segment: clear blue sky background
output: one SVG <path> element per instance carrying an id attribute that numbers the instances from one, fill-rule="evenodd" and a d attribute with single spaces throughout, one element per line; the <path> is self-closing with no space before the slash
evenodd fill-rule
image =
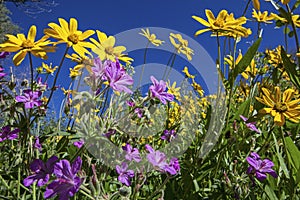
<path id="1" fill-rule="evenodd" d="M 23 28 L 23 32 L 27 33 L 29 27 L 34 24 L 38 26 L 38 37 L 41 36 L 48 23 L 53 22 L 58 23 L 58 16 L 68 20 L 71 16 L 78 20 L 80 30 L 93 29 L 98 29 L 105 32 L 109 35 L 114 35 L 127 30 L 144 27 L 161 27 L 175 30 L 195 39 L 208 53 L 214 61 L 217 56 L 217 47 L 216 40 L 210 37 L 209 32 L 195 38 L 194 35 L 195 31 L 204 27 L 190 17 L 193 15 L 197 15 L 206 19 L 205 13 L 205 9 L 210 8 L 216 15 L 220 10 L 224 9 L 234 13 L 236 18 L 241 16 L 248 0 L 150 0 L 130 0 L 126 1 L 122 0 L 86 0 L 82 1 L 68 0 L 55 1 L 60 5 L 52 8 L 52 12 L 39 14 L 34 18 L 28 16 L 19 8 L 15 7 L 13 3 L 7 3 L 7 7 L 11 10 L 12 14 L 11 16 L 12 20 Z M 265 47 L 274 48 L 279 44 L 283 44 L 283 38 L 282 29 L 274 29 L 272 24 L 267 26 L 261 25 L 264 29 L 261 49 L 262 51 Z M 249 22 L 244 26 L 253 28 L 253 34 L 239 43 L 239 47 L 245 52 L 254 38 L 256 33 L 256 27 L 253 27 L 253 22 Z M 135 61 L 132 66 L 141 64 L 142 60 L 143 50 L 133 55 Z M 261 2 L 262 10 L 267 9 L 275 11 L 271 4 L 262 0 Z M 59 81 L 65 81 L 70 66 L 66 66 L 61 75 Z M 167 59 L 156 53 L 157 58 L 164 58 L 161 64 L 166 64 Z M 176 65 L 183 68 L 184 62 L 178 59 Z M 247 15 L 249 18 L 253 7 L 251 2 Z M 52 61 L 58 63 L 58 58 L 54 57 Z M 65 49 L 61 45 L 59 49 Z M 207 66 L 213 69 L 215 66 Z M 206 74 L 201 74 L 201 76 L 206 76 Z M 207 86 L 203 86 L 207 91 Z"/>

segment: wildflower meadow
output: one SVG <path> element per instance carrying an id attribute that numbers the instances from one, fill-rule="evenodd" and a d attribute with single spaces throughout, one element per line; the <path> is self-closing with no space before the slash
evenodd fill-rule
<path id="1" fill-rule="evenodd" d="M 240 199 L 300 199 L 300 48 L 298 34 L 300 26 L 299 0 L 247 0 L 241 13 L 232 13 L 224 9 L 216 12 L 206 8 L 190 15 L 195 25 L 194 40 L 201 38 L 212 41 L 216 54 L 212 70 L 216 85 L 205 86 L 215 90 L 210 93 L 206 92 L 195 70 L 190 65 L 178 66 L 179 57 L 191 63 L 199 54 L 191 44 L 191 40 L 183 34 L 162 29 L 168 38 L 163 39 L 158 30 L 150 27 L 139 29 L 132 37 L 143 41 L 143 58 L 132 57 L 126 46 L 118 45 L 116 36 L 108 34 L 105 30 L 80 29 L 80 21 L 74 17 L 66 19 L 59 16 L 56 21 L 49 22 L 47 27 L 30 26 L 16 34 L 7 34 L 0 47 L 0 199 L 25 200 L 56 199 L 92 200 L 143 199 L 147 200 Z M 171 48 L 166 68 L 155 73 L 147 63 L 151 48 L 162 48 L 167 45 Z M 285 42 L 281 44 L 274 40 L 273 48 L 262 49 L 261 43 L 264 39 L 264 29 L 280 29 Z M 135 59 L 144 60 L 139 72 L 133 63 Z M 175 72 L 185 77 L 179 82 L 170 78 Z M 61 82 L 62 70 L 67 68 L 69 73 Z M 43 28 L 43 37 L 38 37 L 38 29 Z M 15 69 L 27 71 L 22 77 Z M 262 10 L 262 6 L 267 4 L 270 9 Z M 53 54 L 59 61 L 51 60 Z"/>

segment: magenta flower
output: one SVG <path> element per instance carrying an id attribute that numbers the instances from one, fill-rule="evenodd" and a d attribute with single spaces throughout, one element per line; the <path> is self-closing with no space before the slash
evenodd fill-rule
<path id="1" fill-rule="evenodd" d="M 24 95 L 22 96 L 18 96 L 16 97 L 16 101 L 19 102 L 25 103 L 25 108 L 28 109 L 33 108 L 35 106 L 40 106 L 42 103 L 42 101 L 38 99 L 41 95 L 42 93 L 39 91 L 32 91 L 29 89 L 25 90 L 24 91 Z"/>
<path id="2" fill-rule="evenodd" d="M 258 133 L 260 133 L 260 132 L 255 125 L 257 123 L 255 122 L 251 122 L 247 123 L 248 118 L 244 117 L 245 116 L 240 115 L 240 117 L 246 124 L 247 128 Z"/>
<path id="3" fill-rule="evenodd" d="M 278 176 L 274 170 L 272 168 L 274 165 L 274 163 L 268 159 L 261 160 L 260 156 L 257 153 L 253 152 L 246 158 L 246 159 L 250 166 L 249 166 L 247 170 L 247 174 L 252 174 L 260 181 L 261 181 L 265 180 L 267 176 L 266 175 L 267 173 L 274 177 L 275 178 L 279 177 Z"/>
<path id="4" fill-rule="evenodd" d="M 5 126 L 3 127 L 2 128 L 0 134 L 0 142 L 3 142 L 5 140 L 13 140 L 17 138 L 18 138 L 18 133 L 21 131 L 17 128 L 11 131 L 11 127 L 9 126 Z"/>
<path id="5" fill-rule="evenodd" d="M 132 101 L 126 100 L 126 104 L 130 107 L 134 107 L 135 105 L 136 104 Z"/>
<path id="6" fill-rule="evenodd" d="M 82 161 L 80 157 L 78 156 L 71 166 L 69 162 L 69 161 L 64 159 L 54 165 L 54 174 L 56 175 L 57 179 L 53 181 L 48 185 L 44 194 L 44 198 L 46 199 L 51 198 L 57 195 L 59 195 L 59 199 L 62 200 L 68 200 L 70 196 L 71 198 L 77 192 L 78 192 L 82 181 L 81 178 L 76 175 L 77 173 L 81 168 Z"/>
<path id="7" fill-rule="evenodd" d="M 146 144 L 145 147 L 149 154 L 147 154 L 147 158 L 148 160 L 153 166 L 156 170 L 163 172 L 165 172 L 165 169 L 168 164 L 166 161 L 167 158 L 166 158 L 165 154 L 157 150 L 156 152 L 149 144 Z"/>
<path id="8" fill-rule="evenodd" d="M 176 136 L 176 131 L 174 130 L 165 130 L 164 129 L 163 134 L 161 137 L 162 140 L 165 140 L 169 142 L 173 139 L 176 138 L 177 134 Z"/>
<path id="9" fill-rule="evenodd" d="M 171 158 L 169 165 L 165 166 L 165 172 L 166 170 L 169 174 L 173 175 L 177 174 L 180 170 L 180 167 L 179 162 L 177 158 L 173 157 L 174 158 Z"/>
<path id="10" fill-rule="evenodd" d="M 49 181 L 50 177 L 54 170 L 54 166 L 58 159 L 56 156 L 52 156 L 51 159 L 50 157 L 46 163 L 39 159 L 35 159 L 30 165 L 30 169 L 34 172 L 34 174 L 29 176 L 23 180 L 23 182 L 26 187 L 30 186 L 33 182 L 37 181 L 37 186 L 39 186 L 39 187 L 44 185 Z"/>
<path id="11" fill-rule="evenodd" d="M 38 136 L 36 136 L 35 139 L 34 148 L 38 149 L 41 153 L 42 150 L 42 145 L 41 144 Z"/>
<path id="12" fill-rule="evenodd" d="M 102 78 L 105 73 L 105 67 L 102 63 L 99 57 L 98 57 L 94 59 L 94 67 L 91 68 L 92 71 L 94 76 L 95 77 L 99 79 L 103 79 Z"/>
<path id="13" fill-rule="evenodd" d="M 122 67 L 118 60 L 115 62 L 108 60 L 106 60 L 104 64 L 105 66 L 105 76 L 108 81 L 110 86 L 112 89 L 120 92 L 124 91 L 124 92 L 132 94 L 133 92 L 126 86 L 134 84 L 133 83 L 133 81 L 132 77 L 127 74 L 126 73 L 126 72 Z"/>
<path id="14" fill-rule="evenodd" d="M 72 144 L 75 146 L 80 149 L 84 144 L 85 143 L 83 139 L 78 140 L 80 141 L 76 141 Z"/>
<path id="15" fill-rule="evenodd" d="M 2 72 L 5 70 L 0 66 L 0 79 L 6 76 L 6 73 Z"/>
<path id="16" fill-rule="evenodd" d="M 130 161 L 133 160 L 137 162 L 140 162 L 141 160 L 140 154 L 137 148 L 131 148 L 133 147 L 129 144 L 127 144 L 121 148 L 125 151 L 126 151 L 126 153 L 125 158 Z"/>
<path id="17" fill-rule="evenodd" d="M 134 171 L 132 170 L 127 170 L 128 166 L 127 163 L 123 162 L 120 167 L 119 165 L 116 166 L 116 170 L 119 175 L 118 178 L 119 181 L 127 186 L 130 186 L 131 183 L 130 178 L 134 177 Z"/>
<path id="18" fill-rule="evenodd" d="M 43 83 L 42 80 L 42 79 L 40 76 L 37 80 L 37 88 L 41 91 L 46 91 L 46 90 L 48 86 L 48 84 L 47 83 Z"/>
<path id="19" fill-rule="evenodd" d="M 7 57 L 10 53 L 8 52 L 0 52 L 0 59 L 3 59 Z"/>
<path id="20" fill-rule="evenodd" d="M 162 80 L 161 79 L 158 83 L 158 80 L 154 78 L 156 77 L 151 76 L 150 78 L 153 84 L 149 87 L 150 93 L 151 91 L 152 98 L 156 98 L 160 100 L 163 104 L 166 104 L 168 100 L 169 101 L 173 101 L 174 97 L 173 95 L 166 92 L 165 91 L 167 87 L 166 88 L 166 83 Z"/>

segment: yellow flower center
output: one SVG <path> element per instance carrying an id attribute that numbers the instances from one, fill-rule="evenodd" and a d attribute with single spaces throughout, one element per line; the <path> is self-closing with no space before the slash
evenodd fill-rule
<path id="1" fill-rule="evenodd" d="M 107 47 L 105 48 L 105 52 L 110 55 L 113 55 L 114 49 L 112 46 Z"/>
<path id="2" fill-rule="evenodd" d="M 281 113 L 287 111 L 288 109 L 287 105 L 285 104 L 287 103 L 281 102 L 283 103 L 278 102 L 274 105 L 273 109 L 274 109 L 279 112 Z"/>
<path id="3" fill-rule="evenodd" d="M 220 28 L 224 26 L 224 20 L 218 19 L 213 23 L 216 27 L 220 27 Z"/>
<path id="4" fill-rule="evenodd" d="M 70 34 L 72 35 L 68 36 L 68 40 L 72 42 L 73 44 L 77 44 L 79 42 L 79 38 L 77 34 Z"/>
<path id="5" fill-rule="evenodd" d="M 27 41 L 23 41 L 22 46 L 23 47 L 27 49 L 33 48 L 34 46 L 34 44 L 29 40 L 25 40 Z"/>

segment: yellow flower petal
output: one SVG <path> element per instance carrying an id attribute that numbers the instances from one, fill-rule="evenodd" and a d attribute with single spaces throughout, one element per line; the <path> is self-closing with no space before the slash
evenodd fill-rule
<path id="1" fill-rule="evenodd" d="M 27 38 L 30 42 L 34 43 L 36 35 L 36 26 L 32 25 L 34 26 L 31 26 L 30 30 L 29 30 Z"/>

